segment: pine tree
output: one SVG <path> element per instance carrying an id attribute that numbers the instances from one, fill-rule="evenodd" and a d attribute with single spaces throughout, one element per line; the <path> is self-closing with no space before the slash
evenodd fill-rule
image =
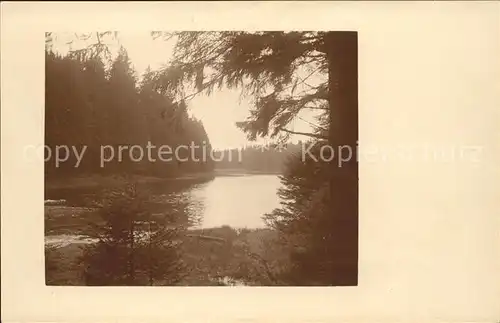
<path id="1" fill-rule="evenodd" d="M 171 285 L 177 284 L 183 276 L 183 268 L 179 253 L 179 236 L 181 228 L 173 223 L 173 217 L 154 215 L 154 204 L 149 200 L 144 192 L 140 192 L 135 184 L 130 184 L 123 190 L 113 191 L 106 197 L 100 213 L 105 223 L 104 225 L 92 225 L 92 235 L 99 240 L 96 244 L 86 248 L 81 260 L 85 267 L 84 278 L 87 285 L 152 285 L 156 284 Z"/>

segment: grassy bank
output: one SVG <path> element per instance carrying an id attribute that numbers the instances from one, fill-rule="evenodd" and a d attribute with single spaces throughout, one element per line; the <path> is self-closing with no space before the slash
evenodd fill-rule
<path id="1" fill-rule="evenodd" d="M 204 286 L 225 285 L 219 281 L 227 277 L 237 280 L 244 281 L 246 285 L 274 285 L 273 277 L 269 273 L 269 266 L 274 266 L 270 259 L 275 262 L 280 260 L 282 253 L 278 250 L 266 246 L 276 238 L 276 233 L 268 229 L 248 229 L 238 230 L 228 227 L 221 227 L 217 228 L 188 230 L 182 241 L 181 248 L 182 261 L 186 266 L 186 275 L 179 285 L 198 286 Z M 79 260 L 82 255 L 85 243 L 73 243 L 59 247 L 46 245 L 46 282 L 50 285 L 85 285 L 82 277 L 84 266 Z"/>

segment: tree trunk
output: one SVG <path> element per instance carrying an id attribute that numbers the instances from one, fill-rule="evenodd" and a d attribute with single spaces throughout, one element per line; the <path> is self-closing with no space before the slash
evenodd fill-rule
<path id="1" fill-rule="evenodd" d="M 358 131 L 358 57 L 357 32 L 338 31 L 340 32 L 328 32 L 325 37 L 325 46 L 329 67 L 329 104 L 330 108 L 329 145 L 332 145 L 335 157 L 332 161 L 330 183 L 330 208 L 332 213 L 329 222 L 334 245 L 331 246 L 331 284 L 339 286 L 356 286 L 358 282 L 358 171 L 357 151 Z M 352 155 L 349 158 L 349 150 Z"/>

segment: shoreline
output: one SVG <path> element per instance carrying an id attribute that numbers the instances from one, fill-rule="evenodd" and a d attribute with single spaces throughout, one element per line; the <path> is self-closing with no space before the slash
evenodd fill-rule
<path id="1" fill-rule="evenodd" d="M 45 189 L 48 190 L 73 189 L 99 189 L 123 185 L 130 181 L 140 184 L 156 184 L 183 181 L 200 181 L 202 182 L 212 180 L 215 176 L 213 172 L 209 172 L 205 173 L 197 173 L 174 177 L 160 177 L 137 175 L 96 175 L 82 176 L 60 179 L 45 179 Z"/>
<path id="2" fill-rule="evenodd" d="M 186 238 L 198 238 L 202 240 L 209 240 L 221 242 L 225 242 L 218 234 L 226 229 L 237 233 L 242 232 L 277 232 L 273 229 L 268 227 L 259 227 L 251 228 L 247 227 L 243 228 L 238 227 L 234 227 L 227 225 L 222 226 L 199 228 L 186 228 Z M 66 245 L 71 244 L 90 244 L 99 240 L 80 232 L 74 233 L 67 233 L 45 234 L 44 237 L 44 245 L 46 246 L 60 242 L 67 241 Z"/>
<path id="3" fill-rule="evenodd" d="M 250 176 L 267 175 L 271 176 L 273 175 L 275 176 L 279 176 L 283 174 L 282 172 L 260 171 L 256 170 L 234 169 L 215 169 L 214 172 L 215 177 L 230 177 L 234 176 L 235 177 Z"/>
<path id="4" fill-rule="evenodd" d="M 175 177 L 160 177 L 137 175 L 96 175 L 82 176 L 58 179 L 45 179 L 45 191 L 69 189 L 99 189 L 120 186 L 125 184 L 130 181 L 140 184 L 157 184 L 173 182 L 187 182 L 191 181 L 195 184 L 210 181 L 217 177 L 237 177 L 248 176 L 269 175 L 280 176 L 283 172 L 274 172 L 253 170 L 235 169 L 216 169 L 212 172 L 187 174 Z"/>

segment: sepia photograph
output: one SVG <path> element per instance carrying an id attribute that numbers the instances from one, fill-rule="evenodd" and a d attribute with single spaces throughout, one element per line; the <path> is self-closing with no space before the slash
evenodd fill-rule
<path id="1" fill-rule="evenodd" d="M 45 158 L 45 276 L 47 285 L 132 286 L 356 286 L 358 274 L 358 170 L 357 33 L 353 31 L 302 32 L 292 31 L 248 32 L 243 31 L 130 33 L 110 31 L 97 31 L 85 33 L 46 32 L 45 67 L 45 146 L 26 148 L 28 158 Z"/>

